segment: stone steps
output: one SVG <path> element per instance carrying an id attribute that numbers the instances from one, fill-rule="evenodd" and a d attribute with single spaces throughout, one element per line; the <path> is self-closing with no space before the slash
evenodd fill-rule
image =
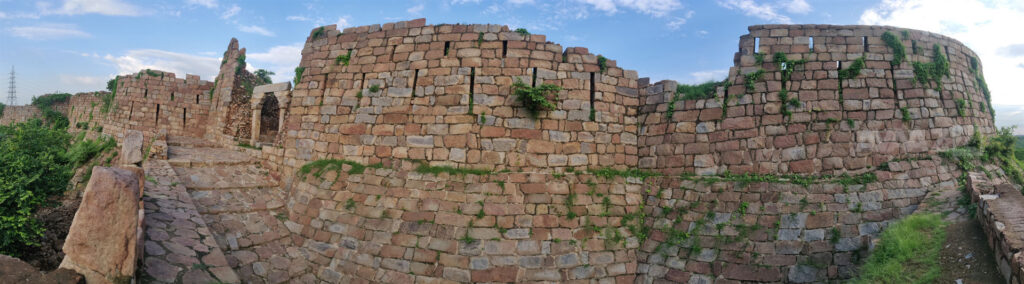
<path id="1" fill-rule="evenodd" d="M 246 189 L 269 188 L 277 187 L 279 183 L 271 177 L 268 171 L 251 164 L 249 165 L 227 165 L 204 167 L 174 167 L 174 171 L 180 176 L 183 183 L 189 190 L 212 190 L 235 189 Z"/>
<path id="2" fill-rule="evenodd" d="M 250 156 L 244 153 L 222 148 L 196 147 L 168 146 L 168 162 L 175 167 L 198 167 L 222 165 L 241 165 L 252 164 Z"/>
<path id="3" fill-rule="evenodd" d="M 272 210 L 280 208 L 285 204 L 285 193 L 278 188 L 257 188 L 253 189 L 241 188 L 233 188 L 229 189 L 207 190 L 200 190 L 190 191 L 193 200 L 200 213 L 209 214 L 232 213 L 242 213 L 266 210 Z"/>
<path id="4" fill-rule="evenodd" d="M 202 214 L 214 236 L 219 246 L 223 247 L 225 251 L 234 251 L 270 243 L 290 236 L 290 232 L 284 224 L 283 220 L 287 213 L 282 210 L 260 210 L 258 211 L 238 213 L 232 212 L 217 214 Z"/>

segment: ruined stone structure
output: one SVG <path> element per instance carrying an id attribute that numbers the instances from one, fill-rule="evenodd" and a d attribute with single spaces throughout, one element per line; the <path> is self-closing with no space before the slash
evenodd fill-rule
<path id="1" fill-rule="evenodd" d="M 338 29 L 331 25 L 312 30 L 304 46 L 294 89 L 286 84 L 251 86 L 252 75 L 240 69 L 245 53 L 232 39 L 215 83 L 154 71 L 120 77 L 113 111 L 102 119 L 103 133 L 118 136 L 126 129 L 143 131 L 147 142 L 168 144 L 167 161 L 152 157 L 143 168 L 159 182 L 147 184 L 145 192 L 147 230 L 140 277 L 152 282 L 216 279 L 223 282 L 325 281 L 339 283 L 394 282 L 589 282 L 644 283 L 736 281 L 801 283 L 850 278 L 872 240 L 890 222 L 914 212 L 928 193 L 955 190 L 960 170 L 934 156 L 939 151 L 966 144 L 972 134 L 990 135 L 995 129 L 977 55 L 956 40 L 927 32 L 875 26 L 783 25 L 754 26 L 742 37 L 727 79 L 710 98 L 683 99 L 673 81 L 652 82 L 581 46 L 564 48 L 540 35 L 520 34 L 498 25 L 427 25 L 420 20 Z M 555 108 L 532 118 L 512 94 L 516 81 L 528 86 L 559 85 Z M 947 62 L 949 73 L 932 80 L 915 78 L 914 65 Z M 95 98 L 72 98 L 72 125 L 86 117 Z"/>

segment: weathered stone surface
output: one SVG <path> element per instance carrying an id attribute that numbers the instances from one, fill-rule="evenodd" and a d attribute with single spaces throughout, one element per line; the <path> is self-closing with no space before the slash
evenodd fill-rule
<path id="1" fill-rule="evenodd" d="M 90 283 L 105 283 L 114 282 L 126 277 L 132 277 L 135 272 L 137 258 L 140 196 L 139 177 L 136 172 L 124 169 L 101 167 L 93 167 L 92 176 L 84 191 L 81 203 L 64 244 L 63 250 L 66 255 L 61 267 L 75 270 L 83 274 Z"/>
<path id="2" fill-rule="evenodd" d="M 144 158 L 143 155 L 143 136 L 141 132 L 136 130 L 127 130 L 124 134 L 121 150 L 119 153 L 122 164 L 136 164 L 142 162 Z"/>

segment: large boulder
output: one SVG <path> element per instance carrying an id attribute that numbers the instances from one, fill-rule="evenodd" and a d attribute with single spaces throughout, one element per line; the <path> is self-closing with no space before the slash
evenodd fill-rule
<path id="1" fill-rule="evenodd" d="M 19 259 L 4 255 L 0 255 L 0 283 L 85 283 L 83 276 L 75 271 L 61 268 L 44 274 L 29 264 Z"/>
<path id="2" fill-rule="evenodd" d="M 135 130 L 126 130 L 122 143 L 122 147 L 120 155 L 122 164 L 135 164 L 143 162 L 143 155 L 142 150 L 144 138 L 142 132 Z"/>
<path id="3" fill-rule="evenodd" d="M 63 247 L 65 257 L 60 267 L 74 270 L 84 275 L 89 283 L 121 283 L 135 275 L 137 257 L 140 202 L 140 177 L 138 172 L 128 169 L 101 167 L 94 167 L 90 181 L 84 191 L 79 209 L 76 213 Z"/>

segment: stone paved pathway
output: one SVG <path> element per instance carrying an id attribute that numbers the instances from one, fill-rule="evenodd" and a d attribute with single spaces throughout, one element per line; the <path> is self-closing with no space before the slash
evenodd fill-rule
<path id="1" fill-rule="evenodd" d="M 280 283 L 284 282 L 311 283 L 319 282 L 313 274 L 314 264 L 308 261 L 314 257 L 307 249 L 295 245 L 283 221 L 287 218 L 285 208 L 286 194 L 266 170 L 260 168 L 243 153 L 227 149 L 209 147 L 208 143 L 199 140 L 186 138 L 172 138 L 168 152 L 168 161 L 163 163 L 171 165 L 182 183 L 175 188 L 182 188 L 213 237 L 207 240 L 223 251 L 227 264 L 243 283 Z"/>
<path id="2" fill-rule="evenodd" d="M 195 206 L 191 198 L 170 165 L 166 161 L 151 160 L 144 163 L 144 169 L 147 177 L 143 198 L 146 214 L 144 220 L 146 226 L 143 257 L 139 272 L 142 283 L 239 283 L 240 279 L 234 270 L 230 267 L 226 257 L 218 245 L 211 231 Z"/>

